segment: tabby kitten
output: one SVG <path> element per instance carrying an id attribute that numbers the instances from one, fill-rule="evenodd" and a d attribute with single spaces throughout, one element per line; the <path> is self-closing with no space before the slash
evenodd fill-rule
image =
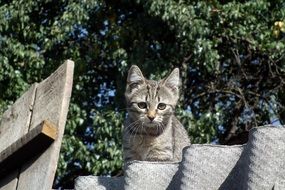
<path id="1" fill-rule="evenodd" d="M 178 68 L 174 69 L 168 77 L 159 81 L 149 80 L 145 79 L 141 71 L 137 66 L 133 65 L 130 69 L 128 73 L 127 83 L 125 95 L 126 99 L 128 114 L 124 124 L 123 139 L 124 161 L 138 160 L 149 161 L 181 161 L 182 157 L 182 150 L 185 146 L 190 145 L 190 141 L 186 131 L 182 125 L 174 115 L 175 108 L 179 97 L 179 87 L 180 81 Z"/>

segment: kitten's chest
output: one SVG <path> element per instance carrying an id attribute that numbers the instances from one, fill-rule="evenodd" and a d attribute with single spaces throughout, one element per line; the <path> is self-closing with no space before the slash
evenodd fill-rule
<path id="1" fill-rule="evenodd" d="M 150 150 L 154 148 L 155 147 L 156 147 L 155 145 L 148 142 L 144 140 L 143 140 L 140 142 L 136 141 L 132 143 L 132 148 L 133 152 L 137 155 L 135 157 L 139 158 L 139 160 L 146 160 L 147 156 L 148 157 Z"/>
<path id="2" fill-rule="evenodd" d="M 135 157 L 140 160 L 148 160 L 152 157 L 159 157 L 159 155 L 167 155 L 172 154 L 172 146 L 173 148 L 172 142 L 172 138 L 171 134 L 167 133 L 164 133 L 164 134 L 158 137 L 145 137 L 147 136 L 140 137 L 136 137 L 139 139 L 133 139 L 132 144 L 131 142 L 132 149 L 134 154 L 135 152 Z"/>

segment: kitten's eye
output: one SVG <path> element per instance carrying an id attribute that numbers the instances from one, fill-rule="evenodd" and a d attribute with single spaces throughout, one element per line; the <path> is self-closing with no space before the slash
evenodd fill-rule
<path id="1" fill-rule="evenodd" d="M 164 110 L 166 108 L 166 104 L 162 103 L 159 103 L 157 107 L 159 110 Z"/>
<path id="2" fill-rule="evenodd" d="M 129 85 L 131 89 L 137 88 L 139 84 L 137 83 L 133 83 Z"/>
<path id="3" fill-rule="evenodd" d="M 140 109 L 144 109 L 148 107 L 147 106 L 146 102 L 140 102 L 137 104 Z"/>

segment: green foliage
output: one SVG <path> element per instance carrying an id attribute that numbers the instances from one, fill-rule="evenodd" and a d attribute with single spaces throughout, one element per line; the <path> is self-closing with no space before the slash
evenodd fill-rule
<path id="1" fill-rule="evenodd" d="M 195 144 L 208 143 L 213 142 L 214 138 L 218 138 L 217 137 L 218 126 L 221 125 L 220 116 L 219 118 L 219 113 L 214 114 L 210 112 L 206 113 L 204 113 L 200 116 L 199 120 L 195 120 L 193 116 L 190 111 L 179 109 L 177 114 L 179 119 L 186 127 L 187 130 L 191 138 L 191 143 Z"/>
<path id="2" fill-rule="evenodd" d="M 281 0 L 222 1 L 148 0 L 127 1 L 77 0 L 54 0 L 22 1 L 10 0 L 0 2 L 0 115 L 33 83 L 40 81 L 49 75 L 67 58 L 75 61 L 75 72 L 73 92 L 55 184 L 67 188 L 72 188 L 74 178 L 80 175 L 94 174 L 99 175 L 115 175 L 122 166 L 121 139 L 120 130 L 126 110 L 124 108 L 124 93 L 126 73 L 131 64 L 135 64 L 142 68 L 148 78 L 162 78 L 175 67 L 180 67 L 182 79 L 180 106 L 177 111 L 180 119 L 187 129 L 193 143 L 206 143 L 215 142 L 230 144 L 231 139 L 255 126 L 272 123 L 276 119 L 281 123 L 285 123 L 285 97 L 284 93 L 285 77 L 285 3 Z M 244 139 L 239 139 L 238 143 L 243 143 Z"/>

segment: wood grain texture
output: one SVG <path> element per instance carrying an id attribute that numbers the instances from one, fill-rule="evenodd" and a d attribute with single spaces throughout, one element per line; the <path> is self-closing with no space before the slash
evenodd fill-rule
<path id="1" fill-rule="evenodd" d="M 30 161 L 24 165 L 21 171 L 17 188 L 19 190 L 27 189 L 32 190 L 51 190 L 57 165 L 60 149 L 62 139 L 64 131 L 68 109 L 68 107 L 71 95 L 73 76 L 74 63 L 72 61 L 68 60 L 56 71 L 49 77 L 38 85 L 36 93 L 35 101 L 33 109 L 33 113 L 31 121 L 30 130 L 37 126 L 40 122 L 46 119 L 50 121 L 55 124 L 58 128 L 58 137 L 54 143 L 42 154 L 36 159 Z"/>
<path id="2" fill-rule="evenodd" d="M 0 124 L 0 153 L 9 146 L 10 146 L 28 132 L 29 127 L 32 113 L 32 108 L 34 101 L 37 84 L 35 84 L 30 87 L 30 89 L 21 96 L 2 116 Z M 17 186 L 18 179 L 17 178 L 18 174 L 18 170 L 17 170 L 10 174 L 7 174 L 4 178 L 0 178 L 0 190 L 15 190 Z"/>
<path id="3" fill-rule="evenodd" d="M 24 135 L 28 132 L 30 123 L 32 107 L 33 106 L 36 88 L 37 84 L 35 84 L 25 93 L 6 111 L 4 113 L 1 120 L 0 127 L 0 152 L 1 152 Z"/>
<path id="4" fill-rule="evenodd" d="M 18 168 L 23 164 L 35 156 L 41 153 L 56 139 L 57 135 L 57 128 L 53 124 L 46 120 L 39 125 L 31 130 L 7 148 L 0 153 L 0 178 L 4 177 L 9 173 Z"/>

